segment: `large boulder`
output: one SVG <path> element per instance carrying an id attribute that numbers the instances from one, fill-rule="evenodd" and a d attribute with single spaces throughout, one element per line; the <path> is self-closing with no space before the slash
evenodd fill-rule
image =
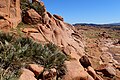
<path id="1" fill-rule="evenodd" d="M 8 16 L 8 14 L 3 12 L 0 12 L 0 18 L 4 18 Z M 0 6 L 1 6 L 1 5 L 0 4 Z"/>
<path id="2" fill-rule="evenodd" d="M 0 20 L 1 18 L 8 21 L 7 24 L 9 21 L 9 26 L 7 27 L 16 27 L 21 21 L 21 15 L 20 4 L 20 0 L 0 0 Z M 2 27 L 4 27 L 3 25 Z M 1 28 L 1 27 L 0 26 L 0 28 Z"/>
<path id="3" fill-rule="evenodd" d="M 63 80 L 80 80 L 80 79 L 81 75 L 80 77 L 81 71 L 84 71 L 84 68 L 79 64 L 80 63 L 75 60 L 71 60 L 73 61 L 65 61 L 64 66 L 65 64 L 66 70 L 67 68 L 66 74 L 63 78 Z M 85 75 L 85 77 L 86 77 L 86 76 Z"/>
<path id="4" fill-rule="evenodd" d="M 105 39 L 110 38 L 112 37 L 107 33 L 107 32 L 103 32 L 98 35 L 98 36 L 102 38 L 107 38 Z"/>
<path id="5" fill-rule="evenodd" d="M 120 44 L 120 40 L 119 39 L 117 43 Z"/>
<path id="6" fill-rule="evenodd" d="M 39 33 L 39 31 L 37 29 L 33 28 L 25 28 L 21 31 L 25 33 L 31 33 L 29 32 L 34 33 Z"/>
<path id="7" fill-rule="evenodd" d="M 1 19 L 0 20 L 0 26 L 1 30 L 3 28 L 5 28 L 9 26 L 9 22 L 7 20 Z"/>
<path id="8" fill-rule="evenodd" d="M 92 67 L 90 65 L 87 69 L 87 71 L 95 80 L 96 78 L 96 73 Z"/>
<path id="9" fill-rule="evenodd" d="M 65 64 L 66 70 L 67 68 L 65 76 L 63 76 L 62 80 L 94 80 L 85 70 L 84 72 L 84 67 L 83 69 L 82 65 L 80 65 L 79 61 L 75 60 L 71 60 L 69 61 L 65 61 L 64 66 Z"/>
<path id="10" fill-rule="evenodd" d="M 107 63 L 112 63 L 114 59 L 113 58 L 112 54 L 108 52 L 104 52 L 100 57 L 102 61 L 102 62 Z"/>
<path id="11" fill-rule="evenodd" d="M 38 33 L 30 33 L 30 37 L 36 41 L 41 42 L 46 42 L 46 41 L 42 35 Z"/>
<path id="12" fill-rule="evenodd" d="M 88 68 L 86 67 L 91 66 L 91 64 L 87 56 L 86 57 L 85 55 L 81 57 L 79 61 L 80 61 L 81 65 L 85 68 Z"/>
<path id="13" fill-rule="evenodd" d="M 112 65 L 108 64 L 101 64 L 97 69 L 96 67 L 96 71 L 102 72 L 105 76 L 112 77 L 116 76 L 116 71 L 114 67 Z"/>
<path id="14" fill-rule="evenodd" d="M 90 65 L 87 69 L 88 74 L 92 76 L 95 80 L 103 80 L 100 76 L 96 74 L 95 70 L 94 70 Z"/>
<path id="15" fill-rule="evenodd" d="M 55 68 L 52 68 L 52 69 L 44 71 L 43 74 L 43 79 L 41 80 L 57 80 L 57 72 Z"/>
<path id="16" fill-rule="evenodd" d="M 41 16 L 33 9 L 31 9 L 26 12 L 24 17 L 23 18 L 24 22 L 30 24 L 34 24 L 41 23 L 42 19 L 41 21 Z"/>
<path id="17" fill-rule="evenodd" d="M 38 80 L 35 78 L 35 74 L 31 71 L 27 69 L 23 69 L 22 68 L 21 73 L 19 80 Z"/>
<path id="18" fill-rule="evenodd" d="M 60 16 L 55 14 L 53 16 L 57 19 L 63 21 L 65 20 Z"/>
<path id="19" fill-rule="evenodd" d="M 34 74 L 38 76 L 39 75 L 43 72 L 44 68 L 44 67 L 41 66 L 36 64 L 29 64 L 28 66 L 31 71 L 35 73 Z"/>

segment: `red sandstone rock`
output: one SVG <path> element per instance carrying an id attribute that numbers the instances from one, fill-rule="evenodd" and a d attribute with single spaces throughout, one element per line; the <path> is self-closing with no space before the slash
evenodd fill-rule
<path id="1" fill-rule="evenodd" d="M 92 76 L 94 78 L 92 79 L 99 80 L 103 80 L 100 76 L 96 74 L 95 70 L 94 70 L 90 65 L 87 69 L 88 74 Z"/>
<path id="2" fill-rule="evenodd" d="M 116 75 L 116 71 L 114 67 L 108 64 L 101 64 L 96 70 L 101 72 L 106 76 L 111 77 Z"/>
<path id="3" fill-rule="evenodd" d="M 8 16 L 8 14 L 3 12 L 0 12 L 0 18 L 4 18 Z M 4 4 L 3 3 L 3 5 L 4 5 Z"/>
<path id="4" fill-rule="evenodd" d="M 30 24 L 34 24 L 41 23 L 41 16 L 33 9 L 29 9 L 31 10 L 28 10 L 23 18 L 24 22 Z"/>
<path id="5" fill-rule="evenodd" d="M 37 29 L 33 28 L 24 28 L 22 31 L 22 32 L 27 33 L 29 32 L 34 33 L 38 33 L 39 31 Z"/>
<path id="6" fill-rule="evenodd" d="M 22 73 L 19 79 L 20 80 L 38 80 L 35 78 L 35 74 L 31 71 L 27 69 L 22 69 L 21 72 Z"/>
<path id="7" fill-rule="evenodd" d="M 35 75 L 38 75 L 42 73 L 44 69 L 42 66 L 35 64 L 29 64 L 29 69 L 34 72 Z"/>
<path id="8" fill-rule="evenodd" d="M 87 72 L 95 79 L 96 79 L 96 75 L 97 75 L 93 68 L 90 66 L 87 68 Z"/>
<path id="9" fill-rule="evenodd" d="M 34 40 L 41 41 L 51 42 L 57 45 L 62 48 L 63 48 L 64 52 L 73 58 L 77 59 L 79 61 L 80 56 L 83 56 L 84 50 L 84 46 L 82 42 L 72 35 L 74 33 L 75 33 L 73 29 L 72 31 L 72 27 L 74 26 L 70 25 L 69 25 L 60 20 L 57 19 L 50 14 L 51 13 L 45 12 L 45 14 L 43 18 L 42 19 L 43 24 L 39 25 L 36 26 L 38 26 L 39 34 L 33 33 L 35 34 L 31 33 L 30 34 L 30 35 Z"/>
<path id="10" fill-rule="evenodd" d="M 86 78 L 87 80 L 87 75 L 83 73 L 82 75 L 82 72 L 84 72 L 84 68 L 81 66 L 79 62 L 75 60 L 70 60 L 72 61 L 65 61 L 64 66 L 65 64 L 66 70 L 67 68 L 66 74 L 67 75 L 63 76 L 63 80 L 80 80 L 80 78 Z"/>
<path id="11" fill-rule="evenodd" d="M 80 61 L 81 65 L 85 68 L 88 68 L 86 67 L 91 66 L 91 64 L 87 56 L 82 56 L 79 61 Z"/>
<path id="12" fill-rule="evenodd" d="M 53 16 L 57 19 L 63 21 L 65 20 L 60 16 L 55 14 Z"/>
<path id="13" fill-rule="evenodd" d="M 43 74 L 43 80 L 56 80 L 57 74 L 57 72 L 55 68 L 53 68 L 47 71 L 44 71 Z"/>
<path id="14" fill-rule="evenodd" d="M 43 34 L 37 33 L 30 33 L 30 37 L 31 37 L 35 40 L 41 42 L 46 42 L 46 41 L 42 35 Z"/>
<path id="15" fill-rule="evenodd" d="M 9 26 L 9 22 L 7 20 L 1 19 L 0 20 L 0 29 L 4 28 Z"/>
<path id="16" fill-rule="evenodd" d="M 0 3 L 0 17 L 5 20 L 6 20 L 10 23 L 8 27 L 17 27 L 17 26 L 21 21 L 21 15 L 20 4 L 20 0 L 1 0 Z M 3 27 L 3 26 L 2 25 L 2 27 Z"/>

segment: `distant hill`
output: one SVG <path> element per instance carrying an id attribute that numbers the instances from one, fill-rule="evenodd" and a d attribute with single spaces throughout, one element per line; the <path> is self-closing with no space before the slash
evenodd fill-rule
<path id="1" fill-rule="evenodd" d="M 115 26 L 120 26 L 120 23 L 112 23 L 109 25 L 115 25 L 113 26 L 117 25 Z"/>
<path id="2" fill-rule="evenodd" d="M 88 23 L 77 23 L 72 25 L 79 25 L 83 26 L 81 25 L 88 26 L 120 26 L 120 23 L 116 23 L 104 24 L 100 24 Z"/>
<path id="3" fill-rule="evenodd" d="M 109 28 L 116 30 L 120 30 L 120 23 L 116 23 L 104 24 L 99 24 L 87 23 L 77 23 L 72 25 L 77 27 L 78 26 L 85 26 L 96 27 Z"/>

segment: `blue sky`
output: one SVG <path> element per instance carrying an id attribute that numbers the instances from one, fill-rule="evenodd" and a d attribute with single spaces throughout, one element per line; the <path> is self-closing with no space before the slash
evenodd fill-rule
<path id="1" fill-rule="evenodd" d="M 47 10 L 53 14 L 57 14 L 62 16 L 66 22 L 74 24 L 72 23 L 99 23 L 97 24 L 106 23 L 113 23 L 120 22 L 120 0 L 41 0 L 45 3 Z"/>

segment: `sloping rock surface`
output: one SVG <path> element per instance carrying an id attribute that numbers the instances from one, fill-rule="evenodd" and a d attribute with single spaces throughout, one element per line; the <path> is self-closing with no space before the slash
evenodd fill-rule
<path id="1" fill-rule="evenodd" d="M 45 42 L 51 42 L 57 45 L 62 48 L 65 53 L 71 56 L 71 58 L 75 58 L 75 59 L 79 60 L 80 57 L 83 56 L 84 50 L 84 45 L 81 40 L 80 40 L 75 37 L 75 33 L 74 28 L 73 26 L 64 22 L 63 23 L 63 18 L 61 16 L 55 15 L 54 16 L 50 14 L 50 13 L 46 11 L 46 10 L 45 8 L 44 16 L 43 16 L 39 14 L 37 14 L 37 12 L 35 10 L 31 9 L 27 11 L 27 14 L 29 14 L 29 16 L 27 15 L 24 17 L 28 20 L 25 20 L 31 24 L 37 23 L 36 26 L 36 27 L 39 32 L 33 33 L 35 32 L 28 31 L 31 29 L 27 28 L 29 29 L 25 28 L 27 32 L 29 32 L 30 36 L 34 39 L 38 41 L 44 41 L 45 39 Z M 42 23 L 38 23 L 41 19 L 42 21 Z M 25 30 L 22 31 L 25 32 Z M 79 38 L 81 37 L 79 36 L 78 36 Z M 37 38 L 36 36 L 37 34 Z M 41 2 L 40 3 L 41 5 Z"/>
<path id="2" fill-rule="evenodd" d="M 1 19 L 4 20 L 4 24 L 8 24 L 9 21 L 9 25 L 4 25 L 0 26 L 0 28 L 9 27 L 16 27 L 21 21 L 21 15 L 20 4 L 20 0 L 0 0 L 0 21 Z"/>

